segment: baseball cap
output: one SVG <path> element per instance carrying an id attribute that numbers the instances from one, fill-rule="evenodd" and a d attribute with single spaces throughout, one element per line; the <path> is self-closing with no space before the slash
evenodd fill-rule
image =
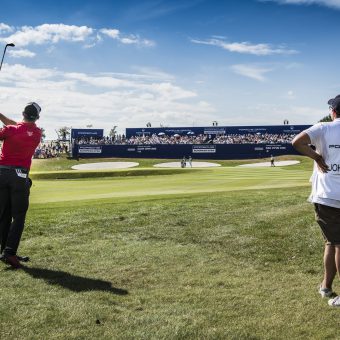
<path id="1" fill-rule="evenodd" d="M 337 95 L 337 96 L 331 99 L 329 99 L 328 104 L 334 109 L 338 112 L 340 112 L 340 95 Z"/>
<path id="2" fill-rule="evenodd" d="M 36 103 L 35 102 L 31 102 L 27 104 L 23 112 L 26 117 L 30 119 L 35 119 L 39 118 L 39 115 L 41 111 L 41 107 Z"/>

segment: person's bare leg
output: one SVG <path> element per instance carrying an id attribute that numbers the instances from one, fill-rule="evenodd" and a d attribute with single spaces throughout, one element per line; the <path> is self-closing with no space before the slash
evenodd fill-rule
<path id="1" fill-rule="evenodd" d="M 340 245 L 336 245 L 335 247 L 334 245 L 335 251 L 335 262 L 339 278 L 340 278 Z"/>
<path id="2" fill-rule="evenodd" d="M 340 246 L 334 246 L 325 244 L 324 258 L 324 278 L 321 285 L 323 289 L 324 288 L 332 289 L 332 284 L 334 279 L 337 272 L 337 270 L 340 276 Z"/>

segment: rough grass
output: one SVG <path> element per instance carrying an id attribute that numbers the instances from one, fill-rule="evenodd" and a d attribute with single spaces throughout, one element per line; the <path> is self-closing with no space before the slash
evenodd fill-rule
<path id="1" fill-rule="evenodd" d="M 24 271 L 11 271 L 0 265 L 0 283 L 1 291 L 0 316 L 1 338 L 8 339 L 298 339 L 336 339 L 338 335 L 338 311 L 330 308 L 316 292 L 322 276 L 322 239 L 313 217 L 312 207 L 306 202 L 308 173 L 303 170 L 268 169 L 264 177 L 271 175 L 274 185 L 279 178 L 291 187 L 256 189 L 263 181 L 259 171 L 219 172 L 206 172 L 200 183 L 200 189 L 213 188 L 211 192 L 186 192 L 190 183 L 187 179 L 195 174 L 182 176 L 182 188 L 175 194 L 170 195 L 154 191 L 161 179 L 166 179 L 167 185 L 175 185 L 180 179 L 176 175 L 139 178 L 125 178 L 69 181 L 82 189 L 83 199 L 69 202 L 74 188 L 59 181 L 36 181 L 20 252 L 31 256 L 32 260 Z M 144 195 L 134 196 L 128 195 L 89 199 L 93 194 L 91 187 L 85 190 L 87 184 L 99 182 L 102 191 L 109 183 L 122 184 L 121 191 L 128 190 L 130 181 L 144 180 Z M 64 200 L 40 201 L 38 197 L 47 197 L 48 191 L 44 184 L 54 183 L 50 189 L 50 196 L 63 196 L 54 190 L 61 184 Z M 253 180 L 252 191 L 243 183 Z M 226 190 L 217 191 L 223 181 Z M 211 182 L 217 174 L 216 186 Z M 301 181 L 304 186 L 296 188 Z M 338 282 L 334 289 L 340 290 Z M 233 184 L 235 189 L 228 191 Z"/>
<path id="2" fill-rule="evenodd" d="M 84 171 L 72 170 L 54 171 L 34 172 L 30 173 L 31 179 L 47 180 L 51 179 L 53 180 L 58 179 L 71 179 L 100 178 L 117 177 L 140 176 L 153 176 L 162 175 L 179 174 L 183 174 L 196 171 L 197 173 L 201 169 L 194 169 L 190 168 L 182 169 L 166 169 L 138 168 L 136 169 L 113 170 L 109 171 L 99 170 Z"/>

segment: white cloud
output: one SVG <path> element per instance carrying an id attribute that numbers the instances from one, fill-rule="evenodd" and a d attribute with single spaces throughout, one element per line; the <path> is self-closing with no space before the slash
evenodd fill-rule
<path id="1" fill-rule="evenodd" d="M 12 27 L 6 24 L 2 23 L 0 23 L 0 33 L 3 32 L 10 32 L 14 29 Z"/>
<path id="2" fill-rule="evenodd" d="M 26 57 L 31 58 L 35 56 L 36 54 L 33 52 L 26 49 L 17 49 L 15 50 L 10 50 L 8 53 L 11 57 L 18 58 Z"/>
<path id="3" fill-rule="evenodd" d="M 6 64 L 3 66 L 2 73 L 0 79 L 0 83 L 4 81 L 5 82 L 9 82 L 15 85 L 15 84 L 19 82 L 23 82 L 27 84 L 31 84 L 37 82 L 49 79 L 58 75 L 57 71 L 49 69 L 36 69 L 30 68 L 21 64 L 16 64 L 12 65 Z"/>
<path id="4" fill-rule="evenodd" d="M 293 90 L 288 90 L 283 96 L 284 99 L 292 100 L 296 99 L 296 98 L 295 94 Z"/>
<path id="5" fill-rule="evenodd" d="M 294 54 L 299 52 L 295 50 L 288 49 L 283 46 L 279 46 L 275 47 L 265 43 L 257 44 L 252 44 L 248 42 L 234 42 L 230 43 L 220 39 L 213 38 L 206 40 L 201 40 L 191 39 L 191 42 L 198 44 L 202 44 L 216 46 L 228 51 L 233 52 L 245 54 L 250 54 L 259 56 L 263 56 L 277 54 Z"/>
<path id="6" fill-rule="evenodd" d="M 147 79 L 154 80 L 158 80 L 171 81 L 175 79 L 175 77 L 174 76 L 163 71 L 157 68 L 151 67 L 145 67 L 135 66 L 132 68 L 138 72 L 139 72 L 138 77 L 142 76 Z"/>
<path id="7" fill-rule="evenodd" d="M 294 92 L 291 90 L 290 89 L 287 93 L 287 97 L 291 99 L 294 99 L 295 97 Z"/>
<path id="8" fill-rule="evenodd" d="M 121 32 L 117 29 L 101 29 L 100 32 L 107 36 L 120 42 L 124 44 L 130 45 L 133 44 L 142 46 L 151 47 L 155 46 L 155 42 L 147 39 L 143 39 L 138 36 L 140 35 L 129 34 L 131 35 L 122 35 Z"/>
<path id="9" fill-rule="evenodd" d="M 266 2 L 270 1 L 272 2 L 276 2 L 282 4 L 304 5 L 319 5 L 337 9 L 340 9 L 340 0 L 261 0 L 259 1 Z"/>
<path id="10" fill-rule="evenodd" d="M 58 24 L 45 24 L 38 26 L 34 27 L 28 26 L 24 26 L 9 36 L 1 39 L 3 41 L 10 42 L 14 42 L 17 46 L 38 45 L 49 43 L 56 43 L 60 41 L 71 41 L 76 42 L 83 41 L 93 33 L 93 29 L 86 26 L 81 26 Z"/>
<path id="11" fill-rule="evenodd" d="M 56 138 L 54 130 L 61 126 L 85 127 L 90 124 L 97 128 L 103 128 L 108 130 L 114 125 L 118 125 L 121 131 L 127 127 L 143 126 L 150 120 L 153 126 L 177 124 L 182 125 L 190 125 L 195 121 L 209 122 L 215 119 L 215 110 L 210 104 L 200 99 L 196 92 L 180 87 L 171 80 L 151 78 L 149 74 L 101 74 L 69 73 L 51 69 L 34 69 L 19 64 L 13 65 L 5 64 L 0 79 L 0 99 L 2 103 L 2 112 L 19 121 L 22 108 L 27 102 L 34 101 L 40 103 L 43 109 L 39 125 L 45 128 L 49 138 Z"/>
<path id="12" fill-rule="evenodd" d="M 0 42 L 11 43 L 15 43 L 16 46 L 21 47 L 32 45 L 55 44 L 62 41 L 71 42 L 83 42 L 86 49 L 94 46 L 98 43 L 103 41 L 103 36 L 106 36 L 116 40 L 124 44 L 135 45 L 147 47 L 156 46 L 154 41 L 142 38 L 138 35 L 134 34 L 123 34 L 117 29 L 112 29 L 104 28 L 99 30 L 86 26 L 82 26 L 59 24 L 45 24 L 33 27 L 31 26 L 24 26 L 15 29 L 1 22 L 0 27 Z"/>
<path id="13" fill-rule="evenodd" d="M 107 75 L 100 75 L 92 76 L 82 73 L 67 73 L 63 75 L 65 79 L 78 82 L 78 86 L 89 86 L 98 90 L 107 91 L 107 90 L 127 92 L 127 93 L 136 92 L 151 94 L 153 98 L 158 98 L 159 100 L 166 101 L 185 99 L 196 97 L 196 93 L 181 88 L 169 82 L 162 81 L 148 81 L 147 78 L 133 79 L 129 74 L 125 76 L 121 75 L 120 77 Z"/>
<path id="14" fill-rule="evenodd" d="M 82 47 L 87 48 L 91 48 L 96 46 L 97 44 L 102 42 L 103 40 L 102 36 L 101 35 L 97 33 L 97 35 L 92 37 L 89 39 L 89 43 L 86 44 Z"/>
<path id="15" fill-rule="evenodd" d="M 267 73 L 271 71 L 272 71 L 272 69 L 261 67 L 256 65 L 246 64 L 238 64 L 231 66 L 232 71 L 237 74 L 253 79 L 260 81 L 264 81 L 266 80 L 265 75 Z"/>
<path id="16" fill-rule="evenodd" d="M 117 29 L 101 29 L 100 32 L 114 39 L 118 39 L 120 34 L 120 31 Z"/>

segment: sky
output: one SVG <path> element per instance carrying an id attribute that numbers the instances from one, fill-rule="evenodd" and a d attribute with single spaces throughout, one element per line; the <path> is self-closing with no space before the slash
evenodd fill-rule
<path id="1" fill-rule="evenodd" d="M 18 121 L 22 118 L 21 113 L 28 102 L 35 101 L 43 108 L 38 125 L 44 128 L 48 139 L 56 139 L 56 130 L 64 126 L 76 128 L 103 128 L 106 135 L 115 125 L 120 134 L 128 127 L 143 127 L 150 122 L 152 127 L 199 126 L 211 126 L 214 120 L 221 126 L 248 125 L 279 125 L 286 119 L 292 124 L 313 124 L 329 113 L 327 101 L 340 93 L 340 79 L 338 75 L 340 48 L 338 33 L 340 29 L 340 0 L 147 0 L 96 0 L 45 0 L 41 2 L 30 0 L 0 0 L 0 51 L 2 55 L 7 43 L 14 43 L 15 47 L 7 47 L 0 75 L 0 112 Z"/>

